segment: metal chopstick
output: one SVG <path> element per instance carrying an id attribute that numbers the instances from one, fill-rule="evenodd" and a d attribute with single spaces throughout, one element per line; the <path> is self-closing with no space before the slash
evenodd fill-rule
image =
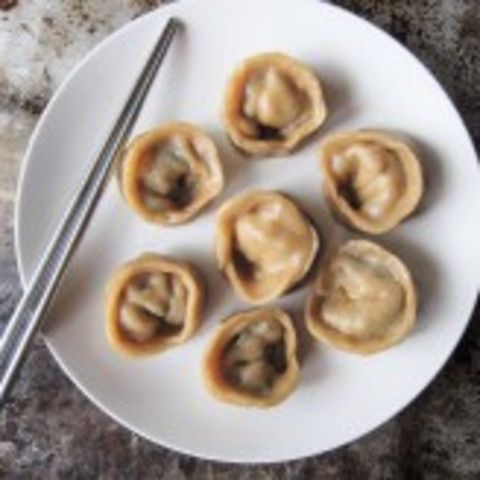
<path id="1" fill-rule="evenodd" d="M 42 317 L 69 261 L 93 213 L 109 176 L 112 165 L 125 143 L 135 123 L 158 70 L 162 63 L 176 33 L 181 25 L 177 19 L 171 18 L 160 36 L 139 77 L 97 158 L 62 220 L 37 268 L 29 285 L 26 289 L 2 336 L 0 347 L 0 403 L 4 402 L 29 346 L 40 325 Z"/>

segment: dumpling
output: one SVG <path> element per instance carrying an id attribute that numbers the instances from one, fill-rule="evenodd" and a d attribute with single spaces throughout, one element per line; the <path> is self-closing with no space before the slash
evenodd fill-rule
<path id="1" fill-rule="evenodd" d="M 185 341 L 192 336 L 200 323 L 204 294 L 204 285 L 201 276 L 193 265 L 170 257 L 154 254 L 145 254 L 122 266 L 114 273 L 107 287 L 106 306 L 106 329 L 107 337 L 113 347 L 122 353 L 133 355 L 140 355 L 156 353 Z"/>
<path id="2" fill-rule="evenodd" d="M 297 336 L 289 315 L 277 308 L 265 307 L 236 314 L 226 319 L 218 328 L 206 351 L 203 367 L 203 376 L 207 388 L 217 399 L 230 403 L 243 406 L 268 407 L 279 403 L 289 395 L 296 385 L 299 374 L 299 367 L 296 354 L 297 344 Z"/>
<path id="3" fill-rule="evenodd" d="M 118 179 L 123 196 L 130 207 L 147 221 L 164 225 L 184 223 L 193 217 L 215 197 L 220 193 L 224 185 L 223 168 L 215 144 L 203 131 L 193 125 L 185 123 L 170 123 L 152 130 L 135 138 L 121 157 L 118 163 Z"/>
<path id="4" fill-rule="evenodd" d="M 250 191 L 238 195 L 225 202 L 217 213 L 216 254 L 219 266 L 239 296 L 244 300 L 253 304 L 265 303 L 278 298 L 302 280 L 311 267 L 319 248 L 319 237 L 313 225 L 292 200 L 281 194 L 273 191 Z"/>
<path id="5" fill-rule="evenodd" d="M 399 258 L 373 242 L 365 240 L 351 240 L 346 243 L 328 261 L 321 269 L 313 290 L 306 303 L 305 316 L 308 330 L 317 339 L 341 349 L 361 354 L 371 354 L 385 349 L 401 341 L 411 330 L 415 323 L 417 306 L 416 291 L 409 271 Z"/>
<path id="6" fill-rule="evenodd" d="M 423 192 L 423 178 L 419 158 L 413 148 L 401 139 L 380 131 L 359 130 L 361 131 L 344 132 L 331 135 L 323 141 L 320 151 L 320 161 L 325 183 L 326 195 L 330 204 L 343 220 L 353 227 L 365 233 L 380 234 L 388 231 L 396 226 L 405 218 L 412 213 L 419 203 Z"/>
<path id="7" fill-rule="evenodd" d="M 223 105 L 223 120 L 227 133 L 234 145 L 248 154 L 257 155 L 274 155 L 291 151 L 305 138 L 318 129 L 325 119 L 327 112 L 320 83 L 310 68 L 291 57 L 281 53 L 264 53 L 246 59 L 236 68 L 228 82 Z"/>

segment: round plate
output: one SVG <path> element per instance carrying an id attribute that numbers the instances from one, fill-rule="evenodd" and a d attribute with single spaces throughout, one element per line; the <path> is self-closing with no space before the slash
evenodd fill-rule
<path id="1" fill-rule="evenodd" d="M 478 229 L 479 179 L 474 149 L 464 126 L 451 102 L 426 69 L 407 51 L 380 30 L 341 9 L 312 0 L 193 0 L 167 6 L 128 25 L 97 47 L 68 78 L 47 108 L 32 138 L 21 179 L 16 222 L 17 250 L 22 281 L 26 284 L 66 204 L 94 158 L 167 17 L 174 14 L 186 21 L 186 31 L 176 39 L 138 122 L 136 133 L 175 118 L 200 124 L 218 141 L 229 178 L 225 192 L 191 224 L 163 229 L 143 222 L 123 204 L 115 180 L 111 183 L 72 262 L 51 313 L 44 338 L 56 359 L 74 382 L 103 410 L 133 431 L 163 445 L 202 457 L 241 462 L 279 461 L 324 452 L 372 430 L 404 407 L 430 382 L 452 352 L 466 326 L 476 297 L 480 268 L 480 234 Z M 216 269 L 213 253 L 215 209 L 229 196 L 248 187 L 275 188 L 293 195 L 316 221 L 327 247 L 351 234 L 334 223 L 323 200 L 316 151 L 320 137 L 336 129 L 378 127 L 405 133 L 417 143 L 423 155 L 428 187 L 421 212 L 378 241 L 394 250 L 410 265 L 420 290 L 421 309 L 415 332 L 399 346 L 369 358 L 361 358 L 314 343 L 306 336 L 301 312 L 306 289 L 297 291 L 278 302 L 294 314 L 302 340 L 302 372 L 298 388 L 283 404 L 267 410 L 237 408 L 217 402 L 204 390 L 199 370 L 203 351 L 216 325 L 230 313 L 245 308 Z M 288 158 L 258 161 L 245 160 L 230 147 L 221 130 L 219 112 L 226 78 L 234 66 L 246 56 L 266 50 L 286 51 L 311 65 L 323 79 L 331 115 L 319 134 Z M 164 354 L 140 360 L 125 359 L 111 349 L 105 338 L 103 308 L 105 283 L 116 266 L 146 251 L 157 251 L 184 257 L 197 263 L 207 278 L 209 297 L 202 328 L 191 341 Z"/>

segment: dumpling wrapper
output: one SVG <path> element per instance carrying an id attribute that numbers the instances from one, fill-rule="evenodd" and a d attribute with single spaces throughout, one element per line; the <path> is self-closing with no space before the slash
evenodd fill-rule
<path id="1" fill-rule="evenodd" d="M 192 218 L 223 190 L 224 182 L 223 167 L 216 147 L 212 139 L 204 132 L 195 126 L 187 123 L 173 122 L 156 128 L 136 137 L 127 148 L 118 162 L 118 176 L 121 192 L 128 205 L 139 215 L 147 221 L 162 225 L 173 225 L 186 222 Z"/>
<path id="2" fill-rule="evenodd" d="M 304 278 L 310 269 L 319 249 L 319 238 L 314 226 L 294 202 L 282 194 L 272 191 L 257 191 L 253 190 L 240 194 L 225 202 L 217 213 L 216 240 L 216 252 L 218 264 L 237 293 L 244 300 L 252 304 L 266 303 L 280 297 Z"/>
<path id="3" fill-rule="evenodd" d="M 312 292 L 306 301 L 305 316 L 307 328 L 316 339 L 344 350 L 365 355 L 374 353 L 386 349 L 399 342 L 411 331 L 416 321 L 417 303 L 416 290 L 409 271 L 400 259 L 379 245 L 367 240 L 352 240 L 345 243 L 321 268 Z"/>
<path id="4" fill-rule="evenodd" d="M 203 379 L 208 390 L 219 400 L 241 406 L 266 408 L 277 404 L 284 400 L 296 386 L 299 375 L 299 367 L 297 357 L 297 336 L 290 316 L 278 308 L 270 307 L 256 309 L 238 313 L 224 320 L 219 326 L 206 350 L 203 365 Z M 272 346 L 282 349 L 283 360 L 280 368 L 273 365 L 277 362 L 271 355 Z"/>
<path id="5" fill-rule="evenodd" d="M 204 283 L 197 269 L 189 263 L 166 256 L 154 254 L 145 254 L 123 265 L 113 274 L 107 286 L 106 295 L 106 335 L 113 348 L 121 353 L 133 356 L 147 355 L 161 352 L 168 348 L 186 341 L 192 336 L 200 324 L 204 298 Z"/>
<path id="6" fill-rule="evenodd" d="M 310 68 L 288 55 L 274 52 L 261 54 L 246 59 L 235 69 L 228 82 L 224 98 L 222 117 L 228 135 L 235 146 L 247 153 L 256 156 L 267 156 L 281 154 L 291 151 L 303 140 L 319 128 L 326 118 L 327 111 L 320 82 Z"/>
<path id="7" fill-rule="evenodd" d="M 385 132 L 369 130 L 334 133 L 323 140 L 320 150 L 320 164 L 324 176 L 325 192 L 330 205 L 348 225 L 365 233 L 376 234 L 384 233 L 392 229 L 413 212 L 418 205 L 423 193 L 423 177 L 419 158 L 413 147 L 406 142 Z"/>

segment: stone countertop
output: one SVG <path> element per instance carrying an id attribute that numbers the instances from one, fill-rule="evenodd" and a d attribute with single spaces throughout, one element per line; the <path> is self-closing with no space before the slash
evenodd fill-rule
<path id="1" fill-rule="evenodd" d="M 469 479 L 480 478 L 480 308 L 477 309 L 467 332 L 453 356 L 436 380 L 403 413 L 360 440 L 325 455 L 272 466 L 235 466 L 198 460 L 154 445 L 116 424 L 89 402 L 61 372 L 41 341 L 37 340 L 9 402 L 0 412 L 0 478 L 74 479 L 78 478 L 271 479 L 379 479 L 394 478 Z M 0 0 L 0 325 L 5 325 L 21 293 L 13 249 L 13 207 L 19 166 L 31 131 L 52 94 L 71 67 L 93 46 L 114 29 L 162 3 L 157 0 Z M 480 139 L 480 5 L 477 0 L 342 0 L 336 2 L 381 26 L 410 48 L 439 78 L 459 108 L 478 146 Z"/>

